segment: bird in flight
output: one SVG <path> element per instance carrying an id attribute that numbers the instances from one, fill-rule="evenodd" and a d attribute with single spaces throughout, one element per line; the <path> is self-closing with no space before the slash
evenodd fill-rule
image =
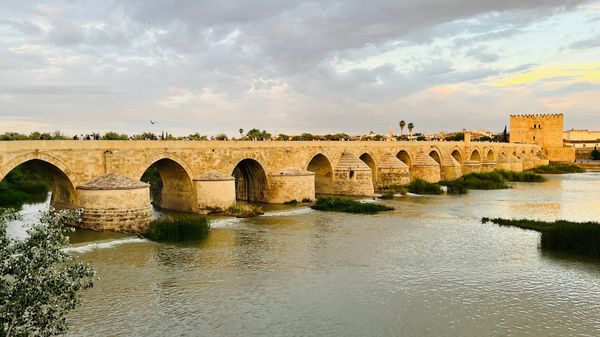
<path id="1" fill-rule="evenodd" d="M 150 120 L 150 122 L 153 126 L 154 125 L 158 122 Z"/>

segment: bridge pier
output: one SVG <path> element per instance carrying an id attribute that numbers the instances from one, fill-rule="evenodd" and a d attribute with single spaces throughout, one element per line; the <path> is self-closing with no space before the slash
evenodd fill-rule
<path id="1" fill-rule="evenodd" d="M 362 196 L 372 196 L 374 193 L 374 189 L 371 168 L 365 163 L 348 152 L 344 152 L 333 172 L 333 193 L 337 195 Z"/>
<path id="2" fill-rule="evenodd" d="M 92 180 L 76 188 L 79 203 L 79 207 L 83 208 L 82 221 L 79 226 L 86 229 L 99 230 L 110 230 L 120 232 L 144 232 L 151 220 L 152 214 L 150 203 L 149 184 L 111 173 Z"/>
<path id="3" fill-rule="evenodd" d="M 378 174 L 378 185 L 376 186 L 378 190 L 384 190 L 392 186 L 397 185 L 408 185 L 410 182 L 410 171 L 408 166 L 403 162 L 394 156 L 390 154 L 385 156 L 383 162 L 379 165 Z"/>
<path id="4" fill-rule="evenodd" d="M 471 173 L 478 173 L 482 171 L 482 166 L 480 162 L 478 161 L 468 160 L 470 161 L 465 161 L 463 164 L 463 171 L 465 175 L 467 175 Z"/>
<path id="5" fill-rule="evenodd" d="M 298 168 L 288 167 L 269 174 L 269 193 L 268 202 L 273 203 L 283 203 L 291 201 L 301 202 L 304 200 L 309 200 L 311 201 L 315 199 L 315 173 Z"/>
<path id="6" fill-rule="evenodd" d="M 417 154 L 412 166 L 411 177 L 415 179 L 421 179 L 428 182 L 433 183 L 438 183 L 441 179 L 441 173 L 440 164 L 431 157 L 423 152 Z"/>
<path id="7" fill-rule="evenodd" d="M 210 171 L 203 174 L 197 178 L 193 179 L 196 196 L 196 208 L 199 212 L 206 211 L 223 211 L 236 204 L 235 180 L 234 177 L 215 171 Z"/>
<path id="8" fill-rule="evenodd" d="M 463 173 L 461 165 L 453 156 L 447 156 L 442 159 L 441 170 L 441 180 L 454 180 L 459 178 L 463 176 Z"/>
<path id="9" fill-rule="evenodd" d="M 483 162 L 481 166 L 481 172 L 490 172 L 496 169 L 497 167 L 497 163 L 494 161 L 487 161 L 487 160 Z"/>

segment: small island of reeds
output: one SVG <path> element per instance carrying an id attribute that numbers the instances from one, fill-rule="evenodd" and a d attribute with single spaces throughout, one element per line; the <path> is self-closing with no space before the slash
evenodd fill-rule
<path id="1" fill-rule="evenodd" d="M 559 174 L 578 173 L 582 173 L 586 170 L 574 164 L 551 163 L 548 165 L 540 166 L 531 170 L 532 171 L 539 174 Z"/>
<path id="2" fill-rule="evenodd" d="M 313 209 L 323 211 L 342 212 L 358 214 L 375 214 L 381 212 L 394 210 L 395 208 L 375 203 L 362 203 L 353 199 L 337 197 L 319 197 L 315 203 L 316 204 L 309 206 Z"/>
<path id="3" fill-rule="evenodd" d="M 506 182 L 543 182 L 547 180 L 544 177 L 538 174 L 531 172 L 519 172 L 503 170 L 494 170 L 494 171 L 483 173 L 471 173 L 453 181 L 444 181 L 440 182 L 440 185 L 447 186 L 449 194 L 465 194 L 469 189 L 478 190 L 487 190 L 506 189 L 511 187 Z"/>
<path id="4" fill-rule="evenodd" d="M 200 240 L 206 237 L 210 229 L 209 219 L 205 216 L 193 215 L 179 215 L 175 216 L 163 216 L 152 221 L 149 226 L 147 232 L 142 235 L 153 241 L 174 242 L 187 242 Z"/>
<path id="5" fill-rule="evenodd" d="M 515 227 L 528 230 L 533 230 L 541 233 L 540 249 L 547 250 L 560 251 L 580 255 L 596 258 L 600 258 L 600 224 L 596 222 L 573 222 L 562 220 L 551 222 L 528 220 L 524 219 L 518 220 L 513 220 L 498 218 L 493 219 L 487 218 L 483 218 L 482 223 L 492 222 L 500 226 Z"/>
<path id="6" fill-rule="evenodd" d="M 239 218 L 249 218 L 258 216 L 264 214 L 263 210 L 260 206 L 244 203 L 238 203 L 233 206 L 229 207 L 223 214 Z"/>

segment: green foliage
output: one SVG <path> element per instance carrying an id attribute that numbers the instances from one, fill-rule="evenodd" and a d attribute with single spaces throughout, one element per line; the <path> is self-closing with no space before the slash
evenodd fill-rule
<path id="1" fill-rule="evenodd" d="M 311 208 L 316 210 L 327 211 L 342 212 L 360 214 L 374 214 L 385 211 L 392 211 L 394 208 L 379 204 L 373 203 L 362 203 L 352 199 L 336 197 L 320 197 Z"/>
<path id="2" fill-rule="evenodd" d="M 158 169 L 154 166 L 150 166 L 143 174 L 140 180 L 149 184 L 150 184 L 150 192 L 152 199 L 153 203 L 158 203 L 160 198 L 163 187 L 163 182 Z"/>
<path id="3" fill-rule="evenodd" d="M 0 183 L 0 207 L 14 207 L 18 208 L 27 202 L 42 202 L 46 200 L 48 193 L 51 189 L 51 179 L 44 173 L 43 169 L 29 162 L 21 165 L 12 170 Z"/>
<path id="4" fill-rule="evenodd" d="M 495 219 L 483 218 L 482 223 L 492 222 L 501 226 L 510 226 L 524 229 L 537 231 L 541 233 L 541 238 L 540 247 L 543 249 L 560 251 L 597 258 L 600 258 L 600 224 L 596 222 L 588 222 L 582 223 L 560 220 L 553 222 L 549 222 L 529 220 L 512 220 L 497 218 Z"/>
<path id="5" fill-rule="evenodd" d="M 191 140 L 204 141 L 208 140 L 208 137 L 205 135 L 200 135 L 197 131 L 196 133 L 188 135 L 188 138 Z"/>
<path id="6" fill-rule="evenodd" d="M 267 140 L 271 139 L 271 134 L 267 132 L 264 130 L 261 131 L 255 128 L 247 132 L 245 136 L 242 138 L 245 140 L 251 140 L 258 141 Z"/>
<path id="7" fill-rule="evenodd" d="M 385 193 L 381 195 L 380 199 L 386 200 L 390 200 L 394 198 L 394 193 L 392 192 L 388 192 L 390 193 Z"/>
<path id="8" fill-rule="evenodd" d="M 507 143 L 509 142 L 509 134 L 507 130 L 507 127 L 506 124 L 502 134 L 502 142 Z"/>
<path id="9" fill-rule="evenodd" d="M 543 182 L 548 180 L 540 175 L 536 173 L 532 172 L 518 172 L 506 170 L 494 170 L 497 172 L 507 181 L 514 182 Z"/>
<path id="10" fill-rule="evenodd" d="M 261 207 L 255 205 L 244 203 L 236 203 L 235 205 L 228 208 L 225 212 L 225 214 L 239 218 L 249 218 L 258 216 L 264 214 L 264 213 Z"/>
<path id="11" fill-rule="evenodd" d="M 152 221 L 145 236 L 153 241 L 176 242 L 182 242 L 197 241 L 203 239 L 208 233 L 210 229 L 209 219 L 205 216 L 191 215 L 180 215 L 176 216 L 164 216 Z"/>
<path id="12" fill-rule="evenodd" d="M 470 189 L 485 190 L 506 189 L 510 187 L 506 182 L 503 177 L 500 173 L 496 171 L 484 173 L 471 173 L 467 175 L 460 178 L 457 183 L 462 183 L 465 188 Z"/>
<path id="13" fill-rule="evenodd" d="M 457 195 L 463 195 L 468 193 L 468 189 L 466 185 L 463 180 L 459 179 L 456 180 L 450 181 L 442 181 L 441 180 L 440 185 L 448 187 L 447 188 L 447 192 L 448 194 Z"/>
<path id="14" fill-rule="evenodd" d="M 455 133 L 451 135 L 449 135 L 444 137 L 444 140 L 449 141 L 463 141 L 464 139 L 464 132 L 457 132 L 459 133 Z"/>
<path id="15" fill-rule="evenodd" d="M 582 173 L 586 171 L 584 169 L 576 165 L 572 164 L 550 163 L 549 165 L 541 166 L 533 169 L 533 172 L 540 174 L 557 174 L 578 173 Z"/>
<path id="16" fill-rule="evenodd" d="M 29 230 L 26 240 L 15 240 L 7 237 L 6 222 L 17 217 L 13 210 L 0 209 L 0 336 L 46 336 L 62 334 L 68 330 L 66 314 L 80 303 L 79 292 L 92 287 L 95 270 L 87 264 L 78 261 L 61 249 L 68 243 L 68 237 L 64 234 L 71 229 L 64 225 L 79 221 L 81 212 L 51 211 L 41 214 L 39 222 Z"/>
<path id="17" fill-rule="evenodd" d="M 130 138 L 125 134 L 119 134 L 115 132 L 109 131 L 110 132 L 106 132 L 101 138 L 103 140 L 127 140 Z"/>
<path id="18" fill-rule="evenodd" d="M 277 140 L 282 141 L 286 141 L 290 140 L 290 137 L 288 135 L 284 134 L 280 134 L 277 136 Z"/>
<path id="19" fill-rule="evenodd" d="M 214 137 L 215 140 L 224 141 L 228 140 L 228 136 L 224 133 L 220 133 L 215 136 Z"/>
<path id="20" fill-rule="evenodd" d="M 298 203 L 298 201 L 294 199 L 292 200 L 290 200 L 283 203 L 285 205 L 297 205 Z"/>
<path id="21" fill-rule="evenodd" d="M 408 185 L 408 191 L 411 193 L 425 195 L 439 195 L 443 193 L 443 192 L 439 184 L 430 183 L 420 179 L 415 179 Z"/>
<path id="22" fill-rule="evenodd" d="M 591 158 L 594 160 L 600 160 L 600 152 L 599 150 L 595 148 L 596 149 L 592 150 L 591 154 Z"/>
<path id="23" fill-rule="evenodd" d="M 156 140 L 159 138 L 153 133 L 149 132 L 145 132 L 143 133 L 138 135 L 134 135 L 132 138 L 135 140 Z"/>

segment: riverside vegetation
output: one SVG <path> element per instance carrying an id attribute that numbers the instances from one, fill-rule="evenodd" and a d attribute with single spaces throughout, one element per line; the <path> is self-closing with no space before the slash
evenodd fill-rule
<path id="1" fill-rule="evenodd" d="M 9 237 L 6 230 L 8 221 L 20 218 L 13 209 L 0 209 L 0 270 L 0 336 L 48 336 L 64 334 L 68 328 L 67 313 L 79 305 L 81 291 L 92 287 L 95 276 L 95 269 L 63 251 L 69 240 L 66 233 L 73 229 L 65 225 L 80 221 L 80 212 L 50 210 L 40 215 L 38 223 L 28 230 L 26 239 L 14 239 Z"/>
<path id="2" fill-rule="evenodd" d="M 581 223 L 562 220 L 551 222 L 528 220 L 524 219 L 518 220 L 513 220 L 498 218 L 493 219 L 487 218 L 483 218 L 482 223 L 492 222 L 500 226 L 513 227 L 529 230 L 533 230 L 541 233 L 540 249 L 545 250 L 550 250 L 566 252 L 596 258 L 600 258 L 600 224 L 596 222 L 585 222 Z"/>
<path id="3" fill-rule="evenodd" d="M 533 173 L 544 174 L 560 174 L 577 173 L 581 173 L 585 172 L 585 169 L 573 164 L 550 163 L 549 165 L 542 166 L 532 169 Z"/>
<path id="4" fill-rule="evenodd" d="M 319 197 L 314 205 L 309 206 L 313 209 L 323 211 L 341 212 L 359 214 L 375 214 L 381 212 L 394 210 L 395 208 L 375 203 L 362 203 L 353 199 L 337 197 Z"/>
<path id="5" fill-rule="evenodd" d="M 0 183 L 0 207 L 9 207 L 20 208 L 24 203 L 41 202 L 45 201 L 51 189 L 51 179 L 44 173 L 42 169 L 27 163 L 14 168 Z"/>
<path id="6" fill-rule="evenodd" d="M 175 216 L 163 216 L 152 221 L 149 226 L 147 231 L 144 236 L 154 241 L 173 242 L 182 242 L 197 241 L 206 237 L 210 229 L 209 219 L 205 216 L 191 215 L 177 215 Z"/>

